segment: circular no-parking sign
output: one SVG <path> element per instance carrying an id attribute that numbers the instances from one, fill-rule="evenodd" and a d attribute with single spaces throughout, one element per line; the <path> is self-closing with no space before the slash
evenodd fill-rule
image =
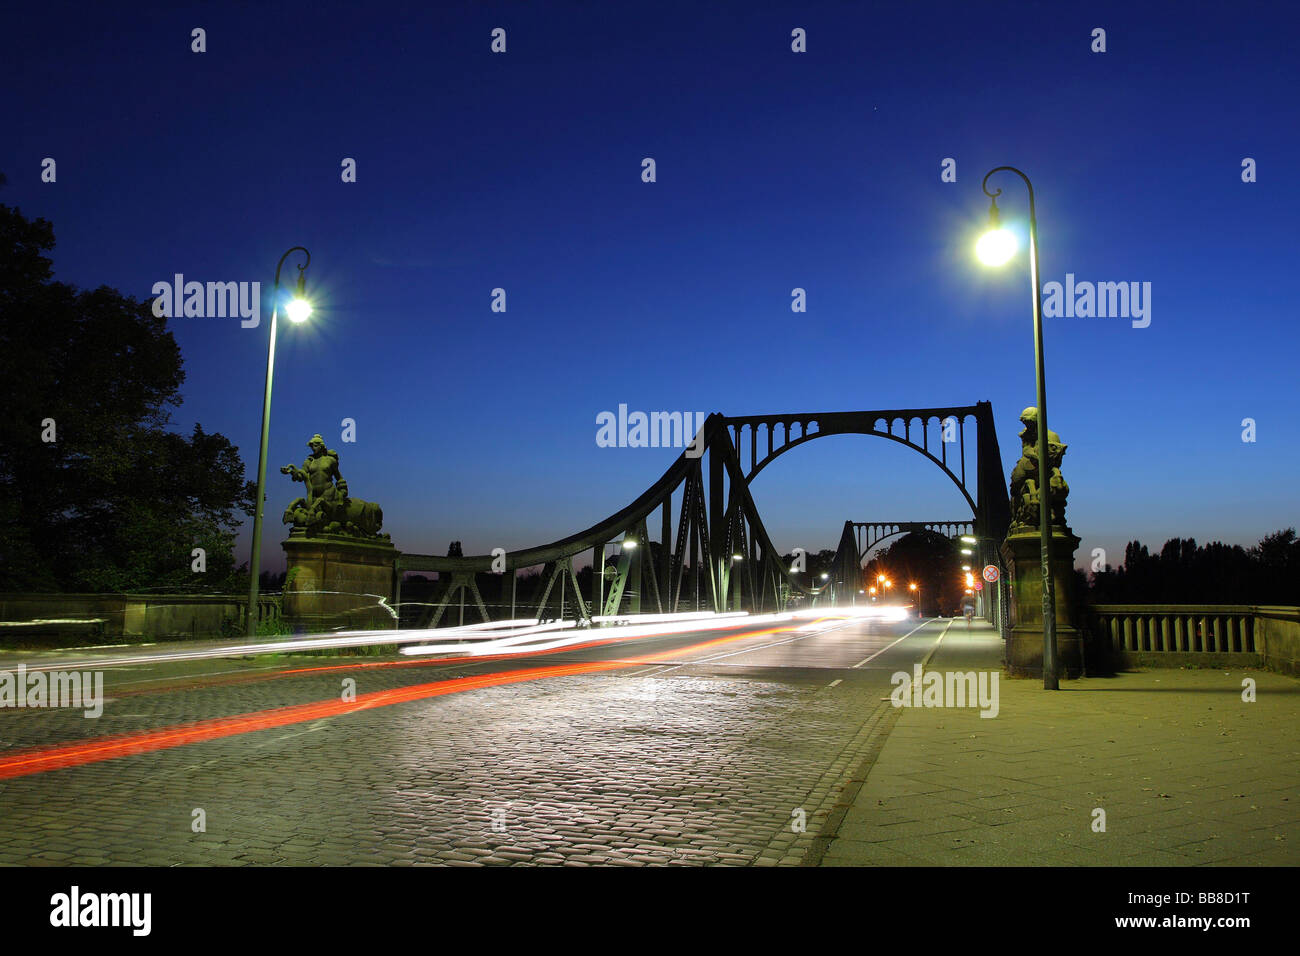
<path id="1" fill-rule="evenodd" d="M 992 565 L 988 565 L 983 569 L 982 574 L 984 580 L 990 583 L 996 582 L 999 576 L 999 572 L 996 566 Z"/>
<path id="2" fill-rule="evenodd" d="M 974 590 L 978 592 L 982 590 L 983 586 L 983 582 L 975 582 L 974 586 Z"/>

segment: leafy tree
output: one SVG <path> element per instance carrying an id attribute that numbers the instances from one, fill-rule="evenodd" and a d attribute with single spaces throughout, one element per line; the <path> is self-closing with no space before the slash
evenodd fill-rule
<path id="1" fill-rule="evenodd" d="M 924 615 L 951 614 L 959 607 L 964 590 L 964 579 L 959 552 L 953 541 L 944 535 L 929 531 L 907 533 L 874 557 L 864 568 L 863 589 L 875 586 L 878 576 L 883 574 L 893 582 L 893 587 L 886 592 L 886 600 L 891 603 L 916 603 Z M 909 588 L 912 582 L 919 586 L 914 600 Z"/>
<path id="2" fill-rule="evenodd" d="M 237 449 L 224 437 L 196 426 L 189 437 L 168 430 L 171 409 L 179 405 L 184 374 L 179 346 L 149 304 L 107 287 L 86 291 L 52 280 L 53 227 L 46 219 L 27 220 L 18 209 L 0 205 L 0 406 L 6 410 L 0 421 L 0 590 L 116 590 L 174 588 L 216 589 L 227 585 L 232 571 L 236 511 L 251 515 L 254 492 Z M 204 548 L 207 572 L 200 576 L 191 570 L 193 548 Z"/>

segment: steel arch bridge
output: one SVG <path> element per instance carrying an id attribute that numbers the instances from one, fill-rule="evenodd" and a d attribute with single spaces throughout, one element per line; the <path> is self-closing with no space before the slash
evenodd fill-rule
<path id="1" fill-rule="evenodd" d="M 852 528 L 856 544 L 855 548 L 859 561 L 864 560 L 872 549 L 887 539 L 901 534 L 921 532 L 931 532 L 951 538 L 960 535 L 974 535 L 976 523 L 972 520 L 955 520 L 953 521 L 915 522 L 847 522 L 848 527 Z"/>
<path id="2" fill-rule="evenodd" d="M 434 572 L 449 582 L 419 624 L 436 627 L 454 600 L 472 604 L 485 622 L 489 617 L 477 576 L 495 572 L 501 581 L 499 599 L 513 608 L 517 570 L 541 566 L 544 584 L 532 616 L 541 619 L 561 616 L 568 605 L 580 619 L 646 611 L 670 613 L 683 609 L 772 611 L 783 608 L 792 594 L 817 599 L 827 588 L 810 588 L 795 580 L 770 539 L 750 493 L 750 484 L 768 464 L 795 448 L 821 437 L 852 434 L 884 438 L 910 447 L 942 470 L 960 491 L 973 513 L 970 519 L 947 522 L 859 523 L 871 535 L 890 529 L 968 526 L 983 540 L 1002 539 L 1010 522 L 1008 494 L 990 402 L 967 406 L 729 417 L 716 413 L 707 417 L 699 436 L 652 486 L 621 510 L 585 530 L 554 542 L 503 554 L 457 557 L 401 553 L 394 565 L 394 599 L 399 604 L 402 577 L 409 572 Z M 847 522 L 840 541 L 830 585 L 856 593 L 863 554 L 853 522 Z M 583 595 L 573 565 L 573 558 L 592 552 L 592 593 Z M 606 568 L 605 547 L 622 542 L 616 565 Z M 974 462 L 967 451 L 967 427 L 973 427 Z M 651 547 L 650 529 L 659 531 L 657 547 Z"/>

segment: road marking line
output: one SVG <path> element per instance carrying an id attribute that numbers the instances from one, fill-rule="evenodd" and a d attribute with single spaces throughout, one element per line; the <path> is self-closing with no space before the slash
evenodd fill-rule
<path id="1" fill-rule="evenodd" d="M 924 671 L 937 650 L 952 624 L 954 620 L 950 620 L 940 635 L 934 646 L 930 650 L 921 663 L 922 669 Z"/>
<path id="2" fill-rule="evenodd" d="M 926 621 L 919 625 L 911 631 L 891 643 L 863 660 L 852 666 L 853 669 L 861 668 L 864 665 L 907 638 L 918 630 L 935 622 L 931 621 Z"/>
<path id="3" fill-rule="evenodd" d="M 829 684 L 828 687 L 834 687 L 838 685 L 842 682 L 842 679 L 836 679 Z"/>

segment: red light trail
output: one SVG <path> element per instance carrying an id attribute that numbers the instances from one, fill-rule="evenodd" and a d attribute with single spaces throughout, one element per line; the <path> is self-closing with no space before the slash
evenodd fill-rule
<path id="1" fill-rule="evenodd" d="M 580 662 L 475 675 L 362 694 L 352 701 L 333 699 L 252 712 L 145 731 L 103 736 L 65 744 L 22 749 L 0 755 L 0 780 L 19 777 L 172 748 L 248 733 L 472 690 L 536 680 L 625 669 L 746 639 L 794 630 L 793 624 L 721 637 L 680 648 L 613 661 Z M 454 658 L 437 661 L 441 664 L 462 660 L 478 663 L 492 658 Z M 565 652 L 614 641 L 596 641 L 567 648 Z M 289 673 L 302 673 L 333 668 L 309 668 Z M 344 669 L 356 669 L 355 665 L 336 665 Z"/>

